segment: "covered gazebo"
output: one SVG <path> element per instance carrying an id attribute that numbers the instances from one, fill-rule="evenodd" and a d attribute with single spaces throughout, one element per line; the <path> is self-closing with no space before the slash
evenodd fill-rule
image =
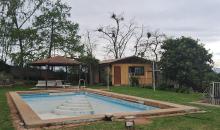
<path id="1" fill-rule="evenodd" d="M 39 67 L 45 66 L 46 68 L 46 79 L 45 77 L 46 82 L 46 86 L 47 88 L 48 72 L 49 68 L 51 67 L 60 66 L 64 66 L 66 69 L 66 81 L 68 76 L 67 74 L 68 68 L 68 66 L 78 66 L 78 67 L 80 71 L 80 62 L 76 60 L 63 56 L 56 56 L 48 58 L 35 61 L 29 64 L 29 65 L 34 66 L 41 66 Z"/>

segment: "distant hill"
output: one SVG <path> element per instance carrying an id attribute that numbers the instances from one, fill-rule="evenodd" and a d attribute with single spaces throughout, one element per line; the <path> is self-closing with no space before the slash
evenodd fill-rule
<path id="1" fill-rule="evenodd" d="M 220 73 L 220 68 L 213 68 L 213 69 L 216 73 Z"/>

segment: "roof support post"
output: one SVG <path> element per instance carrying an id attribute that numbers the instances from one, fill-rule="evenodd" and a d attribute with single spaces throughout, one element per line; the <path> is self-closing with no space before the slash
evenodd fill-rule
<path id="1" fill-rule="evenodd" d="M 109 70 L 110 72 L 110 65 L 108 65 L 107 70 L 107 89 L 110 90 L 110 85 L 109 85 L 110 83 L 109 78 L 110 78 L 109 74 L 110 74 Z"/>
<path id="2" fill-rule="evenodd" d="M 68 67 L 66 65 L 65 69 L 66 67 L 66 81 L 68 81 Z"/>
<path id="3" fill-rule="evenodd" d="M 46 65 L 46 89 L 48 89 L 48 71 L 49 67 L 50 66 Z"/>

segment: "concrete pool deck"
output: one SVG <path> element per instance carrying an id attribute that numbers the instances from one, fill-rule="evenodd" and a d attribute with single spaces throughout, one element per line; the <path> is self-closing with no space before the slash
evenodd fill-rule
<path id="1" fill-rule="evenodd" d="M 162 101 L 155 100 L 143 98 L 121 94 L 110 92 L 100 90 L 85 88 L 87 89 L 78 90 L 74 89 L 44 90 L 27 91 L 23 91 L 9 92 L 9 96 L 14 104 L 18 112 L 20 117 L 24 124 L 26 128 L 31 128 L 44 127 L 57 125 L 74 124 L 82 123 L 91 122 L 102 120 L 104 119 L 106 114 L 85 115 L 83 116 L 73 117 L 54 119 L 43 120 L 32 110 L 28 104 L 23 101 L 19 94 L 43 93 L 48 93 L 67 92 L 71 92 L 84 91 L 101 95 L 110 97 L 138 103 L 156 107 L 159 107 L 160 109 L 151 110 L 140 112 L 128 112 L 112 113 L 113 117 L 116 119 L 122 119 L 127 116 L 144 117 L 153 117 L 164 116 L 184 114 L 199 112 L 199 109 L 195 107 L 188 106 L 171 103 Z"/>

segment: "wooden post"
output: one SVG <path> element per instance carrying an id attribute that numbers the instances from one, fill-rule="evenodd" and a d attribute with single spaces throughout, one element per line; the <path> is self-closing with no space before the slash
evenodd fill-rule
<path id="1" fill-rule="evenodd" d="M 65 69 L 66 67 L 66 81 L 68 81 L 68 69 L 66 65 Z"/>
<path id="2" fill-rule="evenodd" d="M 154 92 L 156 87 L 155 82 L 155 70 L 154 65 L 155 67 L 154 62 L 153 60 L 153 68 L 152 66 L 153 74 L 152 72 L 153 78 L 153 86 Z"/>
<path id="3" fill-rule="evenodd" d="M 214 91 L 215 87 L 215 82 L 213 82 L 212 87 L 212 95 L 211 93 L 212 97 L 211 101 L 212 99 L 212 104 L 215 104 L 214 99 L 214 95 L 215 89 Z"/>
<path id="4" fill-rule="evenodd" d="M 110 90 L 109 81 L 110 83 L 109 78 L 109 72 L 110 66 L 108 66 L 107 69 L 107 89 Z"/>
<path id="5" fill-rule="evenodd" d="M 42 67 L 40 65 L 38 69 L 40 69 L 40 77 L 42 80 Z"/>
<path id="6" fill-rule="evenodd" d="M 81 64 L 79 64 L 79 70 L 78 74 L 79 78 L 78 91 L 80 88 L 80 83 L 81 75 L 80 77 L 81 71 Z"/>
<path id="7" fill-rule="evenodd" d="M 48 89 L 48 83 L 47 85 L 48 79 L 48 70 L 49 66 L 47 64 L 46 67 L 46 89 Z"/>

